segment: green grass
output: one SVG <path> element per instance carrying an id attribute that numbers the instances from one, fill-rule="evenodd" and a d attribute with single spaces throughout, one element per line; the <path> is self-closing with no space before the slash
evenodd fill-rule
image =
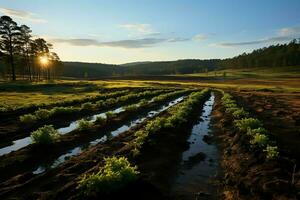
<path id="1" fill-rule="evenodd" d="M 299 78 L 300 76 L 300 67 L 294 66 L 292 67 L 286 67 L 262 68 L 242 69 L 225 69 L 213 71 L 211 71 L 207 73 L 198 73 L 183 75 L 177 75 L 180 76 L 184 76 L 205 77 L 220 77 L 228 79 L 231 78 Z"/>

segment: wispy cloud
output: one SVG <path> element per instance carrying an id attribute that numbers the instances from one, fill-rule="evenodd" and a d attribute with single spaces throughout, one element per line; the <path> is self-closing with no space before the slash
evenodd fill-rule
<path id="1" fill-rule="evenodd" d="M 243 46 L 250 45 L 261 44 L 273 42 L 283 42 L 288 41 L 293 39 L 293 37 L 287 36 L 276 36 L 278 37 L 273 37 L 264 39 L 249 41 L 242 42 L 222 43 L 216 45 L 216 46 L 227 47 Z"/>
<path id="2" fill-rule="evenodd" d="M 197 41 L 201 41 L 206 39 L 216 34 L 214 33 L 210 33 L 202 34 L 204 33 L 200 33 L 196 35 L 192 38 L 192 40 Z"/>
<path id="3" fill-rule="evenodd" d="M 11 17 L 17 18 L 18 19 L 25 20 L 37 23 L 43 23 L 47 22 L 47 21 L 38 17 L 37 16 L 36 14 L 29 12 L 21 10 L 17 10 L 6 8 L 0 7 L 0 12 Z"/>
<path id="4" fill-rule="evenodd" d="M 150 35 L 159 35 L 160 33 L 153 30 L 152 26 L 149 24 L 123 24 L 118 26 L 120 27 L 127 30 L 133 34 Z"/>
<path id="5" fill-rule="evenodd" d="M 284 42 L 289 41 L 295 38 L 300 37 L 300 26 L 297 26 L 293 27 L 288 27 L 280 29 L 276 31 L 276 35 L 271 37 L 255 40 L 250 41 L 234 42 L 225 42 L 217 44 L 213 44 L 213 46 L 226 47 L 232 47 L 241 46 L 252 45 L 269 43 L 273 43 Z"/>
<path id="6" fill-rule="evenodd" d="M 283 28 L 278 31 L 278 35 L 283 36 L 299 36 L 300 34 L 300 26 L 295 26 L 293 27 L 289 27 Z"/>
<path id="7" fill-rule="evenodd" d="M 144 38 L 140 39 L 124 40 L 101 42 L 97 40 L 93 39 L 81 39 L 78 38 L 74 39 L 55 39 L 49 40 L 53 43 L 66 43 L 75 46 L 88 46 L 111 47 L 132 48 L 142 48 L 151 47 L 160 43 L 169 42 L 180 42 L 185 41 L 188 39 L 180 38 Z"/>

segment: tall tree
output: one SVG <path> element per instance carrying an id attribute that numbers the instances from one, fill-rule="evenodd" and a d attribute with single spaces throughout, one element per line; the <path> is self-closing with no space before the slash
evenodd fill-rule
<path id="1" fill-rule="evenodd" d="M 16 73 L 14 61 L 14 57 L 17 50 L 17 47 L 19 43 L 20 30 L 16 22 L 15 22 L 8 16 L 2 16 L 0 19 L 0 48 L 3 52 L 3 53 L 8 55 L 11 68 L 12 76 L 12 80 L 16 80 Z"/>
<path id="2" fill-rule="evenodd" d="M 32 73 L 30 60 L 31 44 L 32 43 L 31 36 L 32 38 L 31 33 L 32 32 L 31 30 L 28 26 L 24 25 L 21 25 L 20 28 L 20 34 L 21 52 L 21 57 L 23 62 L 22 63 L 24 67 L 25 71 L 24 69 L 25 73 L 27 70 L 30 81 L 32 78 Z"/>
<path id="3" fill-rule="evenodd" d="M 50 49 L 52 48 L 52 44 L 48 43 L 47 42 L 47 41 L 42 38 L 38 38 L 34 40 L 37 56 L 37 63 L 39 60 L 39 58 L 45 58 L 50 59 Z M 46 72 L 46 78 L 49 79 L 50 77 L 50 70 L 49 65 L 45 66 L 45 63 L 40 63 L 38 64 L 39 68 L 39 79 L 40 77 L 42 72 Z"/>

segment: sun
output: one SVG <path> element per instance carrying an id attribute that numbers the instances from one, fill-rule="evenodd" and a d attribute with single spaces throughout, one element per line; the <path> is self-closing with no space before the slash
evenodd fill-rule
<path id="1" fill-rule="evenodd" d="M 38 59 L 40 59 L 40 63 L 44 66 L 48 65 L 49 61 L 47 57 L 46 56 L 42 56 Z"/>

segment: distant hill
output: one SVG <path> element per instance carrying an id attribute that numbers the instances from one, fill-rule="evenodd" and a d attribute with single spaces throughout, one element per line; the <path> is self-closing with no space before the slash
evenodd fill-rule
<path id="1" fill-rule="evenodd" d="M 115 65 L 96 63 L 70 62 L 64 62 L 64 67 L 62 76 L 68 77 L 87 78 L 94 78 L 108 76 L 114 76 L 147 75 L 161 75 L 182 74 L 186 74 L 203 72 L 211 70 L 217 68 L 219 60 L 214 59 L 210 60 L 187 59 L 187 60 L 168 61 L 160 62 L 144 62 L 128 63 L 124 65 Z"/>
<path id="2" fill-rule="evenodd" d="M 136 65 L 145 64 L 151 63 L 151 61 L 146 61 L 142 62 L 133 62 L 129 63 L 121 64 L 121 66 L 132 66 Z"/>
<path id="3" fill-rule="evenodd" d="M 294 40 L 286 44 L 279 44 L 255 50 L 250 53 L 244 53 L 236 57 L 225 59 L 209 59 L 205 60 L 195 59 L 187 59 L 172 61 L 164 61 L 152 62 L 148 61 L 144 62 L 135 62 L 118 65 L 95 63 L 73 62 L 64 62 L 63 68 L 60 75 L 64 77 L 85 78 L 93 78 L 127 76 L 135 76 L 140 75 L 149 76 L 187 74 L 206 72 L 219 69 L 242 69 L 251 70 L 255 68 L 264 68 L 268 69 L 279 68 L 285 68 L 290 71 L 291 67 L 299 69 L 300 63 L 300 39 L 298 40 Z M 0 62 L 0 76 L 5 70 L 5 64 Z"/>

